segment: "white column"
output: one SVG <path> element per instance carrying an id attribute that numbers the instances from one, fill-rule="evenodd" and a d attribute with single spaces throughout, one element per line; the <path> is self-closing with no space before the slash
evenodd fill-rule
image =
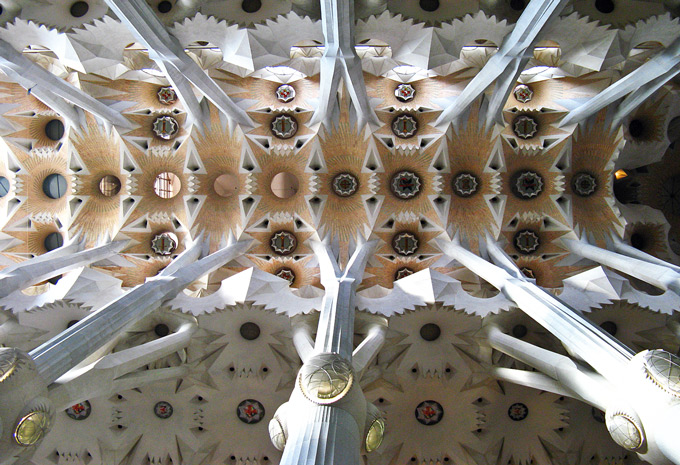
<path id="1" fill-rule="evenodd" d="M 124 116 L 79 89 L 36 64 L 17 51 L 7 42 L 0 40 L 0 69 L 14 81 L 32 93 L 37 98 L 50 107 L 54 109 L 76 129 L 85 123 L 84 116 L 73 104 L 109 123 L 124 128 L 129 128 L 133 126 Z"/>
<path id="2" fill-rule="evenodd" d="M 99 261 L 119 252 L 127 245 L 129 241 L 117 241 L 81 251 L 83 244 L 74 242 L 26 261 L 10 266 L 0 272 L 0 297 L 4 297 L 14 292 L 25 288 L 31 285 L 83 266 Z"/>
<path id="3" fill-rule="evenodd" d="M 627 96 L 618 106 L 614 114 L 613 120 L 615 124 L 629 114 L 661 87 L 680 72 L 680 37 L 664 50 L 618 81 L 612 84 L 585 103 L 569 112 L 569 113 L 558 125 L 563 126 L 580 122 L 623 97 Z"/>
<path id="4" fill-rule="evenodd" d="M 496 84 L 487 111 L 487 127 L 494 121 L 502 122 L 501 111 L 519 76 L 533 54 L 533 46 L 538 39 L 540 33 L 548 22 L 559 15 L 568 2 L 564 0 L 531 0 L 522 13 L 513 30 L 504 40 L 498 51 L 488 61 L 482 69 L 467 85 L 461 94 L 444 110 L 435 123 L 436 126 L 446 126 L 466 111 L 473 102 L 496 80 Z"/>
<path id="5" fill-rule="evenodd" d="M 116 15 L 130 30 L 137 40 L 148 49 L 150 58 L 154 60 L 165 73 L 186 109 L 196 121 L 207 122 L 207 116 L 193 93 L 191 83 L 223 113 L 233 122 L 248 127 L 254 126 L 253 122 L 244 110 L 237 106 L 226 93 L 204 70 L 185 53 L 183 48 L 177 39 L 169 33 L 145 0 L 106 0 L 107 4 Z"/>
<path id="6" fill-rule="evenodd" d="M 345 0 L 321 0 L 322 26 L 325 39 L 325 48 L 320 64 L 320 87 L 319 104 L 309 124 L 324 123 L 327 127 L 331 127 L 333 115 L 336 111 L 338 90 L 341 78 L 343 79 L 348 91 L 356 113 L 358 129 L 363 128 L 366 123 L 378 124 L 378 120 L 370 106 L 364 83 L 361 60 L 356 53 L 354 33 L 355 24 L 354 15 L 354 2 Z"/>
<path id="7" fill-rule="evenodd" d="M 82 320 L 29 353 L 30 357 L 35 361 L 38 372 L 48 384 L 54 381 L 84 360 L 90 355 L 135 322 L 159 308 L 168 300 L 173 298 L 192 282 L 243 254 L 250 245 L 250 241 L 237 242 L 194 262 L 200 255 L 205 245 L 197 241 L 159 274 Z"/>

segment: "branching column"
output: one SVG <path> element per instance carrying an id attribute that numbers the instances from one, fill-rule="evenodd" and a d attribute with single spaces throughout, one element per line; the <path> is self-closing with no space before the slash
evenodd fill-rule
<path id="1" fill-rule="evenodd" d="M 384 423 L 376 407 L 366 401 L 359 384 L 361 373 L 376 354 L 384 340 L 384 331 L 377 326 L 370 329 L 364 342 L 353 352 L 354 319 L 356 287 L 361 281 L 366 263 L 375 244 L 367 243 L 359 245 L 344 271 L 340 269 L 331 251 L 324 245 L 317 243 L 313 246 L 320 263 L 321 281 L 325 289 L 316 337 L 313 347 L 311 339 L 305 335 L 305 326 L 299 327 L 295 335 L 297 347 L 304 362 L 290 400 L 279 408 L 270 424 L 270 435 L 275 446 L 283 451 L 281 465 L 358 465 L 361 461 L 360 456 L 361 450 L 369 452 L 378 447 L 382 438 Z"/>

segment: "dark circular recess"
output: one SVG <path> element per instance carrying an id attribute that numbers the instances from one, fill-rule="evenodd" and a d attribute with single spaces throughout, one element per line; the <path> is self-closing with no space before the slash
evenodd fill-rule
<path id="1" fill-rule="evenodd" d="M 518 11 L 522 11 L 526 6 L 526 4 L 524 0 L 510 0 L 510 6 L 513 10 Z"/>
<path id="2" fill-rule="evenodd" d="M 0 4 L 0 16 L 3 12 L 4 11 L 2 6 Z"/>
<path id="3" fill-rule="evenodd" d="M 73 326 L 79 322 L 79 320 L 77 320 L 73 319 L 75 320 L 70 320 L 67 324 L 67 328 L 69 328 Z"/>
<path id="4" fill-rule="evenodd" d="M 572 178 L 571 185 L 573 192 L 577 195 L 581 197 L 587 197 L 593 195 L 597 191 L 598 183 L 597 178 L 594 174 L 587 172 L 583 171 L 575 174 Z"/>
<path id="5" fill-rule="evenodd" d="M 44 242 L 44 246 L 47 251 L 51 251 L 61 247 L 63 244 L 63 237 L 60 233 L 56 232 L 52 232 L 45 237 Z"/>
<path id="6" fill-rule="evenodd" d="M 4 197 L 9 193 L 10 187 L 10 183 L 8 179 L 6 177 L 0 176 L 0 198 Z"/>
<path id="7" fill-rule="evenodd" d="M 166 324 L 160 323 L 154 327 L 154 333 L 159 337 L 163 337 L 167 336 L 170 332 L 169 328 Z"/>
<path id="8" fill-rule="evenodd" d="M 513 337 L 520 339 L 524 338 L 527 334 L 528 330 L 526 326 L 522 324 L 516 324 L 512 329 L 512 333 Z"/>
<path id="9" fill-rule="evenodd" d="M 439 0 L 420 0 L 419 3 L 420 8 L 425 11 L 429 12 L 433 12 L 437 10 L 439 8 L 440 4 Z"/>
<path id="10" fill-rule="evenodd" d="M 638 119 L 635 119 L 630 122 L 628 127 L 629 133 L 633 138 L 639 138 L 643 136 L 645 132 L 646 127 L 644 122 Z"/>
<path id="11" fill-rule="evenodd" d="M 62 174 L 54 173 L 49 175 L 44 179 L 42 187 L 44 192 L 46 196 L 52 199 L 59 199 L 65 195 L 68 187 L 66 180 Z"/>
<path id="12" fill-rule="evenodd" d="M 256 324 L 252 322 L 247 322 L 242 324 L 239 330 L 240 334 L 244 339 L 249 340 L 253 340 L 257 339 L 260 335 L 260 327 Z"/>
<path id="13" fill-rule="evenodd" d="M 441 421 L 444 415 L 443 407 L 438 402 L 431 400 L 427 400 L 419 403 L 415 410 L 415 415 L 418 422 L 427 426 L 435 425 Z"/>
<path id="14" fill-rule="evenodd" d="M 615 336 L 617 332 L 617 324 L 611 321 L 606 321 L 600 324 L 601 328 L 612 336 Z"/>
<path id="15" fill-rule="evenodd" d="M 601 13 L 608 14 L 613 12 L 615 8 L 615 3 L 611 0 L 595 0 L 595 8 Z"/>
<path id="16" fill-rule="evenodd" d="M 166 0 L 159 2 L 157 6 L 157 10 L 161 13 L 167 13 L 171 11 L 173 7 L 173 4 L 169 1 Z"/>
<path id="17" fill-rule="evenodd" d="M 89 6 L 86 2 L 82 1 L 77 1 L 72 4 L 70 8 L 70 15 L 76 18 L 79 18 L 87 14 L 89 10 Z"/>
<path id="18" fill-rule="evenodd" d="M 62 121 L 58 119 L 53 119 L 46 123 L 44 130 L 45 134 L 50 140 L 55 141 L 59 141 L 64 135 L 65 131 L 65 127 Z"/>
<path id="19" fill-rule="evenodd" d="M 427 323 L 420 328 L 420 336 L 426 341 L 435 341 L 440 337 L 441 333 L 441 328 L 437 324 L 431 323 Z"/>
<path id="20" fill-rule="evenodd" d="M 509 407 L 508 412 L 508 416 L 514 421 L 521 421 L 525 419 L 528 415 L 529 411 L 526 405 L 522 403 L 514 403 Z"/>
<path id="21" fill-rule="evenodd" d="M 511 177 L 510 184 L 511 190 L 515 197 L 524 200 L 530 200 L 536 198 L 543 192 L 545 185 L 543 178 L 540 174 L 529 170 L 522 170 L 517 172 Z"/>
<path id="22" fill-rule="evenodd" d="M 243 0 L 242 4 L 241 5 L 242 10 L 247 13 L 254 13 L 260 10 L 262 6 L 262 4 L 261 0 Z"/>
<path id="23" fill-rule="evenodd" d="M 642 234 L 636 232 L 631 235 L 630 240 L 630 245 L 639 250 L 643 250 L 647 244 L 645 243 L 647 242 L 645 238 Z"/>

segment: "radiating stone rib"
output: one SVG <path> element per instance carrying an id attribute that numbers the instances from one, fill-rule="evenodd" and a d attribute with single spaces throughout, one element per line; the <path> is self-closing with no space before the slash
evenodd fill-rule
<path id="1" fill-rule="evenodd" d="M 133 125 L 119 113 L 67 82 L 39 66 L 14 49 L 10 44 L 0 39 L 0 69 L 14 81 L 31 92 L 37 98 L 68 120 L 73 127 L 77 128 L 85 124 L 84 116 L 72 105 L 75 105 L 112 124 L 124 128 L 131 128 Z"/>
<path id="2" fill-rule="evenodd" d="M 172 298 L 194 281 L 243 254 L 249 247 L 250 241 L 237 242 L 188 265 L 186 257 L 195 257 L 197 248 L 199 251 L 204 246 L 198 241 L 191 247 L 178 257 L 174 265 L 181 264 L 181 267 L 171 265 L 157 276 L 150 278 L 144 283 L 90 315 L 29 353 L 35 362 L 39 373 L 48 384 L 53 382 L 132 324 L 161 307 L 164 302 Z"/>
<path id="3" fill-rule="evenodd" d="M 437 242 L 441 250 L 449 259 L 457 261 L 501 291 L 523 311 L 555 336 L 580 358 L 586 361 L 596 370 L 604 375 L 610 375 L 614 378 L 618 376 L 622 368 L 634 354 L 631 350 L 607 333 L 584 318 L 553 296 L 528 281 L 514 277 L 503 269 L 474 254 L 455 242 L 441 238 Z M 487 249 L 492 248 L 493 244 L 487 243 Z"/>
<path id="4" fill-rule="evenodd" d="M 343 79 L 353 102 L 359 129 L 368 123 L 378 124 L 377 117 L 370 106 L 363 77 L 362 63 L 355 50 L 355 39 L 354 2 L 341 0 L 321 0 L 322 24 L 325 40 L 324 53 L 320 60 L 320 81 L 319 104 L 309 124 L 324 123 L 327 127 L 331 127 L 333 115 L 337 105 L 337 95 L 341 79 Z"/>
<path id="5" fill-rule="evenodd" d="M 653 57 L 638 68 L 600 92 L 585 103 L 569 112 L 559 123 L 560 127 L 581 122 L 624 96 L 628 95 L 618 106 L 614 115 L 614 121 L 618 122 L 634 110 L 669 80 L 680 73 L 680 37 L 663 51 Z"/>
<path id="6" fill-rule="evenodd" d="M 8 267 L 0 272 L 0 296 L 4 297 L 14 292 L 25 288 L 31 285 L 59 275 L 80 267 L 102 260 L 121 251 L 127 245 L 129 241 L 118 241 L 109 243 L 89 249 L 81 250 L 82 244 L 74 242 L 24 262 Z"/>
<path id="7" fill-rule="evenodd" d="M 243 109 L 237 106 L 225 92 L 186 53 L 177 39 L 169 33 L 148 4 L 143 0 L 106 0 L 107 4 L 128 28 L 139 42 L 149 49 L 149 56 L 163 69 L 185 107 L 194 119 L 205 122 L 207 117 L 202 110 L 188 83 L 192 84 L 223 113 L 236 123 L 248 127 L 255 125 Z"/>
<path id="8" fill-rule="evenodd" d="M 500 118 L 500 112 L 521 73 L 531 57 L 533 51 L 529 48 L 537 41 L 539 34 L 550 20 L 558 16 L 568 2 L 564 0 L 531 0 L 522 13 L 513 30 L 504 40 L 496 54 L 491 57 L 482 69 L 467 85 L 461 94 L 444 110 L 435 123 L 436 126 L 446 126 L 459 116 L 496 80 L 496 84 L 487 112 L 487 126 L 491 120 Z"/>

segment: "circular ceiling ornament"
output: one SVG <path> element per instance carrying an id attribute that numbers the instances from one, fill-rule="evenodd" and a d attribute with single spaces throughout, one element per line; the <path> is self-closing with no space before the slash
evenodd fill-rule
<path id="1" fill-rule="evenodd" d="M 403 267 L 398 269 L 395 273 L 395 277 L 394 279 L 395 281 L 411 275 L 415 273 L 414 272 L 411 268 L 407 267 Z"/>
<path id="2" fill-rule="evenodd" d="M 154 326 L 154 330 L 153 330 L 155 335 L 160 338 L 168 336 L 170 334 L 170 330 L 169 326 L 163 323 L 159 323 Z"/>
<path id="3" fill-rule="evenodd" d="M 671 353 L 658 349 L 645 351 L 643 357 L 643 362 L 645 370 L 652 381 L 668 393 L 676 397 L 680 397 L 680 359 Z"/>
<path id="4" fill-rule="evenodd" d="M 285 114 L 276 116 L 271 123 L 271 129 L 275 136 L 280 139 L 288 139 L 292 137 L 296 134 L 298 127 L 296 120 L 292 116 Z"/>
<path id="5" fill-rule="evenodd" d="M 169 402 L 164 401 L 160 401 L 155 404 L 154 409 L 154 413 L 158 418 L 162 419 L 166 419 L 170 418 L 173 414 L 174 410 L 172 406 Z"/>
<path id="6" fill-rule="evenodd" d="M 521 403 L 514 403 L 509 407 L 508 412 L 508 416 L 514 421 L 521 421 L 527 418 L 529 412 L 528 408 L 525 404 Z"/>
<path id="7" fill-rule="evenodd" d="M 311 357 L 302 367 L 299 373 L 299 384 L 303 393 L 309 400 L 318 404 L 329 404 L 337 401 L 341 399 L 348 393 L 352 386 L 354 377 L 351 364 L 335 353 L 323 353 Z"/>
<path id="8" fill-rule="evenodd" d="M 92 409 L 90 402 L 86 400 L 86 401 L 75 404 L 65 410 L 66 415 L 70 418 L 77 421 L 81 421 L 86 419 L 91 415 Z"/>
<path id="9" fill-rule="evenodd" d="M 176 136 L 179 130 L 179 125 L 175 118 L 168 116 L 161 116 L 154 120 L 152 128 L 157 137 L 165 140 L 169 140 Z"/>
<path id="10" fill-rule="evenodd" d="M 452 186 L 454 193 L 460 197 L 469 197 L 473 195 L 478 191 L 480 184 L 479 180 L 476 176 L 471 173 L 467 172 L 461 172 L 454 177 L 452 182 Z"/>
<path id="11" fill-rule="evenodd" d="M 226 198 L 230 197 L 234 195 L 238 192 L 239 185 L 239 181 L 237 176 L 229 173 L 225 173 L 218 176 L 215 180 L 213 184 L 213 188 L 216 193 L 221 197 Z"/>
<path id="12" fill-rule="evenodd" d="M 157 94 L 159 102 L 164 105 L 171 105 L 175 103 L 178 99 L 177 95 L 173 88 L 169 86 L 166 86 L 159 89 Z"/>
<path id="13" fill-rule="evenodd" d="M 63 246 L 64 240 L 63 235 L 58 232 L 52 232 L 46 236 L 43 242 L 44 247 L 48 251 L 54 250 Z"/>
<path id="14" fill-rule="evenodd" d="M 394 94 L 398 101 L 407 102 L 411 100 L 415 97 L 416 91 L 414 87 L 411 84 L 403 83 L 396 86 Z"/>
<path id="15" fill-rule="evenodd" d="M 62 139 L 65 133 L 65 128 L 64 124 L 61 120 L 57 119 L 53 119 L 46 123 L 44 130 L 46 137 L 53 141 L 58 141 Z"/>
<path id="16" fill-rule="evenodd" d="M 79 18 L 85 16 L 89 10 L 89 6 L 86 2 L 82 1 L 75 1 L 71 6 L 69 11 L 71 15 L 75 18 Z"/>
<path id="17" fill-rule="evenodd" d="M 538 236 L 533 230 L 526 229 L 516 233 L 513 240 L 513 243 L 517 251 L 523 254 L 530 254 L 534 252 L 538 249 L 540 245 L 540 241 Z"/>
<path id="18" fill-rule="evenodd" d="M 64 196 L 67 192 L 68 188 L 68 184 L 64 176 L 58 173 L 52 173 L 44 178 L 42 186 L 43 192 L 47 197 L 54 200 L 59 199 Z"/>
<path id="19" fill-rule="evenodd" d="M 259 422 L 265 417 L 265 408 L 259 401 L 252 399 L 247 399 L 238 404 L 236 413 L 239 419 L 243 422 L 249 424 L 254 424 Z"/>
<path id="20" fill-rule="evenodd" d="M 407 138 L 411 137 L 416 134 L 418 128 L 418 124 L 416 119 L 412 116 L 408 114 L 401 114 L 394 119 L 392 123 L 392 130 L 394 134 L 401 138 Z"/>
<path id="21" fill-rule="evenodd" d="M 441 329 L 438 324 L 431 323 L 427 323 L 420 328 L 420 335 L 423 340 L 430 342 L 437 340 L 441 334 Z"/>
<path id="22" fill-rule="evenodd" d="M 169 232 L 165 232 L 155 236 L 151 242 L 151 247 L 154 252 L 159 255 L 163 256 L 167 256 L 172 254 L 176 249 L 178 244 L 178 240 L 177 236 L 173 233 Z"/>
<path id="23" fill-rule="evenodd" d="M 415 416 L 418 422 L 424 425 L 429 426 L 435 425 L 442 420 L 444 413 L 443 407 L 438 402 L 431 400 L 427 400 L 419 403 L 415 410 Z"/>
<path id="24" fill-rule="evenodd" d="M 31 446 L 37 444 L 49 430 L 51 425 L 51 419 L 49 413 L 45 411 L 32 411 L 21 418 L 16 427 L 13 435 L 15 440 L 18 445 L 25 447 Z"/>
<path id="25" fill-rule="evenodd" d="M 154 181 L 154 191 L 157 196 L 164 199 L 169 199 L 178 195 L 181 190 L 181 181 L 179 177 L 173 173 L 169 172 L 162 172 L 157 175 Z"/>
<path id="26" fill-rule="evenodd" d="M 409 232 L 400 232 L 393 237 L 392 244 L 393 248 L 399 255 L 406 256 L 414 254 L 417 250 L 419 245 L 419 241 L 417 237 L 413 234 Z"/>
<path id="27" fill-rule="evenodd" d="M 365 450 L 369 453 L 379 448 L 382 442 L 384 437 L 385 427 L 385 423 L 382 418 L 378 418 L 372 422 L 367 434 L 365 442 Z"/>
<path id="28" fill-rule="evenodd" d="M 516 86 L 513 92 L 515 99 L 522 103 L 527 103 L 532 100 L 533 96 L 533 92 L 529 85 L 521 84 Z"/>
<path id="29" fill-rule="evenodd" d="M 335 194 L 341 197 L 347 197 L 351 196 L 357 192 L 359 184 L 357 177 L 349 173 L 340 173 L 333 178 L 332 183 L 332 188 Z"/>
<path id="30" fill-rule="evenodd" d="M 392 193 L 399 198 L 404 199 L 409 199 L 415 197 L 421 191 L 421 181 L 419 176 L 413 172 L 409 171 L 401 171 L 394 175 L 391 180 L 390 185 Z"/>
<path id="31" fill-rule="evenodd" d="M 521 138 L 525 139 L 529 139 L 533 137 L 537 133 L 538 129 L 538 125 L 534 118 L 524 115 L 515 119 L 513 123 L 513 130 L 516 135 Z"/>
<path id="32" fill-rule="evenodd" d="M 120 181 L 118 177 L 111 175 L 106 175 L 101 178 L 98 186 L 101 193 L 106 197 L 111 197 L 117 195 L 120 191 L 122 186 Z"/>
<path id="33" fill-rule="evenodd" d="M 590 196 L 596 192 L 597 188 L 597 180 L 595 176 L 590 173 L 586 172 L 579 172 L 573 176 L 571 185 L 574 192 L 578 195 L 582 197 L 586 197 Z"/>
<path id="34" fill-rule="evenodd" d="M 287 103 L 293 100 L 296 96 L 296 91 L 292 86 L 287 84 L 283 84 L 277 88 L 275 92 L 277 100 L 284 103 Z"/>
<path id="35" fill-rule="evenodd" d="M 513 180 L 511 184 L 512 191 L 517 198 L 528 200 L 539 196 L 543 190 L 544 186 L 543 178 L 536 172 L 525 170 L 526 171 L 521 171 L 513 175 Z"/>
<path id="36" fill-rule="evenodd" d="M 616 411 L 612 414 L 606 413 L 605 420 L 607 428 L 613 440 L 619 445 L 625 449 L 630 450 L 635 450 L 640 448 L 644 442 L 644 437 L 641 429 L 633 417 L 623 412 Z"/>
<path id="37" fill-rule="evenodd" d="M 278 277 L 287 280 L 289 283 L 289 285 L 293 285 L 295 281 L 296 277 L 294 271 L 291 269 L 287 267 L 282 267 L 273 274 Z"/>
<path id="38" fill-rule="evenodd" d="M 295 249 L 297 245 L 297 239 L 294 234 L 287 231 L 278 231 L 273 234 L 270 240 L 270 245 L 273 250 L 280 255 L 288 255 L 292 253 Z"/>

